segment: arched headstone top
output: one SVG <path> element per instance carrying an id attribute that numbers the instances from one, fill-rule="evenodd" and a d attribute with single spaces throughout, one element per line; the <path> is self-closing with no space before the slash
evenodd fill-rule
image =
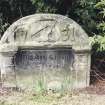
<path id="1" fill-rule="evenodd" d="M 76 22 L 69 18 L 61 15 L 53 14 L 34 14 L 36 15 L 32 15 L 24 17 L 13 23 L 7 30 L 4 34 L 2 38 L 1 37 L 1 42 L 2 46 L 14 46 L 14 44 L 17 48 L 20 47 L 46 47 L 50 48 L 55 47 L 72 47 L 73 49 L 80 50 L 89 50 L 91 49 L 89 43 L 88 36 L 85 32 Z"/>

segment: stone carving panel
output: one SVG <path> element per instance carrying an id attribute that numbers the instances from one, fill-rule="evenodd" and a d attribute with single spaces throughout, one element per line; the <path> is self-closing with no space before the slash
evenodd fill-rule
<path id="1" fill-rule="evenodd" d="M 65 69 L 65 72 L 67 68 L 68 69 L 70 70 L 74 61 L 74 54 L 72 50 L 70 49 L 61 49 L 57 48 L 59 49 L 44 49 L 40 50 L 42 49 L 32 50 L 22 50 L 18 51 L 18 52 L 15 56 L 16 60 L 15 58 L 15 63 L 17 64 L 15 64 L 18 69 L 31 71 L 31 70 L 35 71 L 33 70 L 56 70 L 54 69 L 58 70 Z"/>

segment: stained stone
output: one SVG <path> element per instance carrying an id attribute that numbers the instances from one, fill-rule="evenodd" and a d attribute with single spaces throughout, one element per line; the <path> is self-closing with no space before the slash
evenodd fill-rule
<path id="1" fill-rule="evenodd" d="M 71 19 L 61 15 L 51 14 L 36 14 L 28 16 L 27 16 L 20 19 L 11 25 L 4 34 L 0 41 L 1 46 L 0 51 L 0 61 L 1 79 L 0 79 L 3 84 L 13 84 L 19 87 L 26 89 L 32 88 L 39 89 L 44 89 L 55 88 L 53 89 L 60 88 L 66 89 L 75 88 L 81 88 L 89 86 L 90 76 L 90 55 L 91 47 L 89 44 L 89 40 L 88 36 L 85 32 L 76 22 Z M 6 77 L 11 77 L 9 78 Z"/>

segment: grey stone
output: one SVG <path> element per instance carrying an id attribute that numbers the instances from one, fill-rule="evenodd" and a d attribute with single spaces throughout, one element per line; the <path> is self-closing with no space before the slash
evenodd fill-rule
<path id="1" fill-rule="evenodd" d="M 57 81 L 55 82 L 59 84 L 58 85 L 54 85 L 54 89 L 57 86 L 57 88 L 63 86 L 65 89 L 76 88 L 84 87 L 89 86 L 90 75 L 90 55 L 91 47 L 89 44 L 89 40 L 88 36 L 85 32 L 76 22 L 71 19 L 64 16 L 53 14 L 34 14 L 36 15 L 31 15 L 18 20 L 10 26 L 4 34 L 0 41 L 1 46 L 0 51 L 0 58 L 1 82 L 7 83 L 5 81 L 9 82 L 10 84 L 10 81 L 14 84 L 18 85 L 16 86 L 21 86 L 29 88 L 29 87 L 46 88 L 46 89 L 52 86 L 52 88 L 53 88 L 51 80 L 52 81 Z M 13 79 L 9 80 L 8 76 L 13 77 Z M 16 82 L 12 82 L 13 80 Z"/>

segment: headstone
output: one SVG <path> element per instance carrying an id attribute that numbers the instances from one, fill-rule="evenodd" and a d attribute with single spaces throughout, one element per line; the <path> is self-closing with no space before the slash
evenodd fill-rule
<path id="1" fill-rule="evenodd" d="M 12 84 L 25 89 L 34 88 L 37 90 L 46 89 L 63 89 L 80 88 L 84 87 L 89 86 L 90 74 L 90 55 L 91 47 L 89 44 L 88 36 L 87 35 L 81 27 L 75 22 L 71 19 L 64 16 L 53 14 L 34 14 L 36 15 L 31 15 L 23 18 L 17 21 L 10 26 L 4 34 L 0 41 L 1 45 L 0 52 L 0 57 L 1 81 L 4 85 L 8 84 L 8 85 Z"/>

